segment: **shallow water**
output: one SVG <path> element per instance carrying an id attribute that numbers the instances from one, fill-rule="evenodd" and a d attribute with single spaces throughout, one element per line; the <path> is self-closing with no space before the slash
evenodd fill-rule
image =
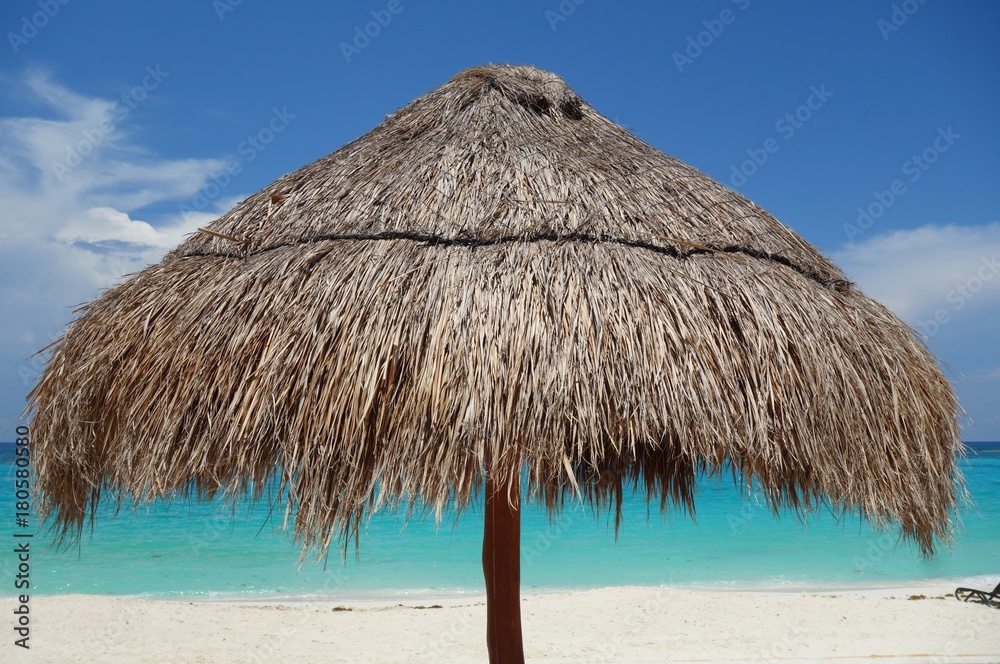
<path id="1" fill-rule="evenodd" d="M 718 588 L 816 588 L 905 585 L 960 581 L 993 587 L 1000 572 L 1000 444 L 978 444 L 962 465 L 974 504 L 960 513 L 963 524 L 953 547 L 941 547 L 935 559 L 923 560 L 911 544 L 897 544 L 896 532 L 878 533 L 856 517 L 838 520 L 821 511 L 810 516 L 805 525 L 787 512 L 776 520 L 760 499 L 740 494 L 730 480 L 702 478 L 696 498 L 697 522 L 678 510 L 662 517 L 656 505 L 649 510 L 640 495 L 626 496 L 622 524 L 616 539 L 612 516 L 571 504 L 552 522 L 540 507 L 526 504 L 522 517 L 522 587 L 527 591 L 630 585 L 659 585 Z M 400 515 L 376 514 L 361 538 L 358 558 L 351 549 L 344 564 L 336 551 L 325 564 L 308 557 L 299 569 L 299 547 L 263 503 L 250 510 L 243 502 L 234 511 L 222 501 L 157 503 L 134 514 L 114 515 L 112 506 L 103 506 L 92 533 L 87 532 L 79 546 L 65 553 L 46 548 L 52 540 L 33 522 L 27 530 L 14 525 L 13 446 L 0 445 L 0 536 L 11 543 L 13 531 L 32 532 L 31 581 L 33 594 L 85 593 L 106 595 L 193 596 L 224 598 L 306 597 L 375 598 L 409 595 L 443 596 L 482 592 L 481 552 L 482 518 L 478 506 L 457 518 L 447 514 L 438 528 L 432 518 L 404 520 Z M 15 560 L 0 557 L 0 595 L 14 595 Z"/>

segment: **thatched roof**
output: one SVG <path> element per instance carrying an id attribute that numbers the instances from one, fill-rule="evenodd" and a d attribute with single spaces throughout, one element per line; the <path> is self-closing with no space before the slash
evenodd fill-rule
<path id="1" fill-rule="evenodd" d="M 946 535 L 955 498 L 956 398 L 920 339 L 890 311 L 862 294 L 815 248 L 744 197 L 641 141 L 594 110 L 555 75 L 528 67 L 488 66 L 466 70 L 338 151 L 274 181 L 165 257 L 87 305 L 55 349 L 31 400 L 38 479 L 45 505 L 71 533 L 81 525 L 103 488 L 151 498 L 195 485 L 202 492 L 258 486 L 277 469 L 287 481 L 297 536 L 325 551 L 332 538 L 350 535 L 366 513 L 386 503 L 465 506 L 481 484 L 488 450 L 491 472 L 508 481 L 526 468 L 532 493 L 554 507 L 577 492 L 595 502 L 620 500 L 623 485 L 636 479 L 654 499 L 691 506 L 696 473 L 732 463 L 746 481 L 755 478 L 775 506 L 809 507 L 822 499 L 836 510 L 856 508 L 879 524 L 890 520 L 929 552 L 935 535 Z"/>

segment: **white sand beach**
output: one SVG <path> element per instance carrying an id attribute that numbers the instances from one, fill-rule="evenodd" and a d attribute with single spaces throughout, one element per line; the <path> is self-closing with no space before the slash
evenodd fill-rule
<path id="1" fill-rule="evenodd" d="M 1000 662 L 1000 611 L 979 605 L 958 603 L 951 595 L 955 587 L 905 588 L 824 592 L 728 592 L 640 587 L 615 587 L 581 592 L 527 595 L 523 600 L 525 653 L 529 662 L 873 662 Z M 0 659 L 6 662 L 58 663 L 175 662 L 233 663 L 291 661 L 301 664 L 317 662 L 486 662 L 484 598 L 408 600 L 404 602 L 273 602 L 252 603 L 154 600 L 70 595 L 32 598 L 30 652 L 14 646 L 7 626 Z M 1 608 L 9 624 L 15 601 L 4 599 Z"/>

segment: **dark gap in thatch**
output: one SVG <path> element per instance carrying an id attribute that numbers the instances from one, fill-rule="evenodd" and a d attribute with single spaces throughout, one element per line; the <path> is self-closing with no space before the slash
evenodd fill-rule
<path id="1" fill-rule="evenodd" d="M 565 85 L 560 79 L 553 77 L 549 82 L 563 99 L 551 99 L 546 94 L 512 87 L 496 76 L 495 72 L 482 69 L 482 71 L 470 70 L 469 77 L 478 77 L 484 80 L 483 91 L 495 91 L 534 113 L 541 115 L 551 115 L 552 107 L 557 106 L 560 112 L 566 117 L 573 120 L 583 120 L 583 113 L 581 107 L 582 100 L 572 95 L 566 95 Z"/>
<path id="2" fill-rule="evenodd" d="M 581 234 L 554 234 L 546 233 L 485 238 L 459 238 L 404 231 L 386 231 L 372 234 L 327 234 L 280 243 L 247 253 L 191 252 L 183 254 L 183 258 L 212 257 L 245 259 L 279 249 L 304 244 L 309 244 L 327 241 L 368 241 L 409 240 L 435 246 L 483 247 L 514 243 L 551 242 L 575 242 L 591 244 L 613 244 L 652 251 L 682 260 L 692 256 L 711 254 L 740 254 L 756 259 L 780 264 L 825 287 L 841 292 L 845 292 L 852 282 L 842 279 L 828 279 L 813 270 L 796 264 L 786 257 L 747 247 L 733 245 L 725 246 L 691 246 L 684 250 L 645 242 Z"/>
<path id="3" fill-rule="evenodd" d="M 572 120 L 579 120 L 583 119 L 583 114 L 580 103 L 578 99 L 564 101 L 560 106 L 560 110 L 562 111 L 563 115 Z"/>

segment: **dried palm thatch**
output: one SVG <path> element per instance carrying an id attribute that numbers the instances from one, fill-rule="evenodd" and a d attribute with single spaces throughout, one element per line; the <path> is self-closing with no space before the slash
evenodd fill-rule
<path id="1" fill-rule="evenodd" d="M 653 499 L 692 507 L 696 473 L 732 465 L 744 480 L 757 480 L 774 507 L 808 508 L 823 500 L 836 510 L 856 509 L 879 525 L 894 521 L 927 552 L 950 530 L 959 444 L 954 393 L 920 340 L 895 315 L 857 290 L 816 249 L 747 199 L 644 143 L 592 109 L 557 76 L 528 67 L 487 66 L 469 69 L 394 114 L 370 133 L 277 181 L 249 198 L 165 257 L 89 303 L 55 347 L 28 407 L 33 408 L 37 474 L 45 505 L 67 533 L 78 530 L 106 488 L 149 499 L 193 487 L 201 493 L 259 488 L 277 470 L 285 480 L 300 540 L 324 551 L 336 537 L 350 538 L 368 512 L 387 504 L 467 505 L 488 469 L 491 479 L 511 488 L 525 468 L 531 492 L 554 509 L 575 493 L 597 504 L 620 503 L 624 485 L 637 481 Z"/>

